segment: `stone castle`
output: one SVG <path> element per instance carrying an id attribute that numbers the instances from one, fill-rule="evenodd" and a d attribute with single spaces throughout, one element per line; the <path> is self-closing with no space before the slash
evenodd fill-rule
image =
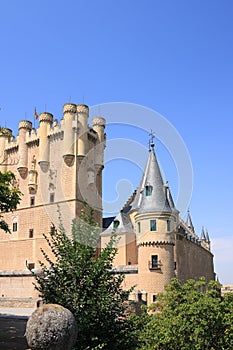
<path id="1" fill-rule="evenodd" d="M 104 228 L 100 235 L 101 247 L 105 246 L 114 230 L 119 237 L 117 256 L 114 263 L 115 273 L 125 273 L 124 287 L 136 286 L 131 296 L 136 300 L 141 299 L 148 304 L 156 300 L 156 294 L 164 289 L 172 277 L 177 277 L 182 281 L 203 276 L 208 280 L 215 279 L 213 263 L 213 255 L 210 250 L 210 242 L 208 232 L 202 231 L 200 239 L 196 233 L 189 212 L 186 223 L 181 219 L 173 201 L 168 184 L 164 184 L 154 150 L 153 140 L 151 143 L 147 162 L 140 185 L 116 217 L 102 219 L 102 171 L 104 166 L 105 130 L 105 119 L 100 117 L 93 118 L 91 127 L 88 125 L 89 109 L 87 105 L 67 103 L 63 108 L 63 117 L 59 123 L 49 112 L 40 113 L 38 130 L 33 129 L 31 122 L 24 120 L 19 123 L 18 137 L 13 138 L 11 130 L 5 128 L 0 137 L 0 171 L 10 170 L 17 176 L 14 186 L 18 187 L 24 195 L 16 211 L 4 214 L 4 218 L 10 226 L 12 235 L 0 232 L 0 298 L 4 299 L 21 298 L 38 298 L 32 283 L 33 278 L 28 268 L 38 270 L 39 265 L 38 261 L 42 258 L 40 248 L 46 249 L 47 245 L 43 235 L 51 231 L 52 227 L 59 226 L 61 221 L 67 232 L 69 232 L 72 219 L 79 217 L 83 201 L 87 201 L 94 210 L 94 218 L 99 225 Z"/>

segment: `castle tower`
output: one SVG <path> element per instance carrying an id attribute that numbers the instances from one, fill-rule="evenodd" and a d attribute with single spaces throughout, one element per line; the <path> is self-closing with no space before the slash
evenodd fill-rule
<path id="1" fill-rule="evenodd" d="M 7 128 L 2 128 L 0 134 L 0 171 L 5 171 L 7 168 L 7 159 L 5 151 L 5 149 L 7 146 L 8 141 L 12 136 L 12 130 L 11 130 Z"/>
<path id="2" fill-rule="evenodd" d="M 77 107 L 77 116 L 79 124 L 78 123 L 79 127 L 78 146 L 78 155 L 82 157 L 83 157 L 86 155 L 87 149 L 87 135 L 88 125 L 89 109 L 87 105 L 83 104 L 78 104 Z"/>
<path id="3" fill-rule="evenodd" d="M 138 289 L 142 291 L 146 289 L 147 295 L 147 301 L 150 303 L 155 301 L 157 293 L 163 290 L 164 285 L 169 284 L 174 275 L 174 232 L 176 217 L 173 208 L 171 208 L 167 194 L 168 189 L 164 184 L 154 150 L 154 145 L 152 144 L 148 159 L 142 179 L 133 202 L 131 211 L 135 213 L 134 215 L 136 234 L 136 241 L 138 248 Z M 173 202 L 170 197 L 171 204 Z"/>
<path id="4" fill-rule="evenodd" d="M 96 117 L 92 119 L 92 123 L 93 129 L 97 134 L 97 143 L 95 147 L 94 161 L 94 165 L 96 176 L 96 182 L 98 190 L 99 195 L 102 197 L 102 171 L 104 167 L 104 150 L 106 145 L 105 142 L 105 133 L 104 133 L 106 121 L 104 118 L 100 117 Z"/>
<path id="5" fill-rule="evenodd" d="M 24 178 L 27 174 L 28 168 L 28 150 L 26 142 L 26 134 L 30 132 L 32 128 L 32 124 L 30 121 L 24 120 L 19 123 L 19 134 L 18 139 L 19 151 L 19 161 L 17 169 L 21 176 L 22 177 Z"/>
<path id="6" fill-rule="evenodd" d="M 50 254 L 44 235 L 51 231 L 51 227 L 58 227 L 61 223 L 69 236 L 72 220 L 79 217 L 84 200 L 93 208 L 95 221 L 101 226 L 102 222 L 102 182 L 103 158 L 105 134 L 104 135 L 105 122 L 104 118 L 96 117 L 93 126 L 89 127 L 88 122 L 89 110 L 88 106 L 81 104 L 66 103 L 63 107 L 63 118 L 56 120 L 51 113 L 44 112 L 39 115 L 39 127 L 33 131 L 31 122 L 24 120 L 19 123 L 19 133 L 15 139 L 12 135 L 11 129 L 1 128 L 0 139 L 0 171 L 11 170 L 16 176 L 14 185 L 18 187 L 23 194 L 22 199 L 14 212 L 2 213 L 12 232 L 11 236 L 0 230 L 0 258 L 1 270 L 5 272 L 0 275 L 0 285 L 1 295 L 7 297 L 30 298 L 37 298 L 37 294 L 32 283 L 34 280 L 27 266 L 34 269 L 40 269 L 39 262 L 43 260 L 41 248 Z"/>
<path id="7" fill-rule="evenodd" d="M 39 158 L 38 162 L 42 170 L 47 170 L 48 166 L 49 166 L 50 156 L 49 134 L 50 132 L 51 126 L 53 122 L 53 117 L 52 113 L 44 112 L 40 114 L 39 119 L 40 124 L 39 129 L 39 137 L 40 141 L 39 154 Z"/>
<path id="8" fill-rule="evenodd" d="M 74 153 L 74 142 L 75 144 L 74 135 L 74 125 L 73 125 L 75 118 L 77 108 L 76 104 L 75 104 L 68 103 L 63 106 L 64 126 L 64 145 L 63 143 L 64 152 L 63 157 L 66 164 L 71 165 L 73 161 L 75 156 Z"/>

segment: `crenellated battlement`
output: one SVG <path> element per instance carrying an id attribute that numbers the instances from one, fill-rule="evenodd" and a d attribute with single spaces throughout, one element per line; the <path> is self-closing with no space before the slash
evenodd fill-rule
<path id="1" fill-rule="evenodd" d="M 73 166 L 75 154 L 80 157 L 85 157 L 92 147 L 94 147 L 98 144 L 104 143 L 101 148 L 100 145 L 96 152 L 96 165 L 103 166 L 103 154 L 105 146 L 105 136 L 104 131 L 106 120 L 101 117 L 97 117 L 93 118 L 91 127 L 88 126 L 89 108 L 86 104 L 65 103 L 63 107 L 63 116 L 60 120 L 54 119 L 53 113 L 45 112 L 40 113 L 39 118 L 39 124 L 36 129 L 32 127 L 32 122 L 28 120 L 20 120 L 18 127 L 18 135 L 14 138 L 11 130 L 3 127 L 0 136 L 0 169 L 4 171 L 9 161 L 9 154 L 16 153 L 14 163 L 18 164 L 18 171 L 25 175 L 29 165 L 28 153 L 30 148 L 38 148 L 38 153 L 37 160 L 38 164 L 48 165 L 52 156 L 50 152 L 50 144 L 56 141 L 62 142 L 63 154 L 63 159 L 67 166 Z M 12 158 L 10 162 L 12 165 Z M 3 170 L 3 163 L 5 166 Z"/>

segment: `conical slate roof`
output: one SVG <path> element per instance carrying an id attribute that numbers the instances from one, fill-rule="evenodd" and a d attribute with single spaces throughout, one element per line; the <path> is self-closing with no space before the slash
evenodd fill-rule
<path id="1" fill-rule="evenodd" d="M 131 210 L 137 209 L 139 213 L 156 212 L 162 213 L 163 212 L 172 212 L 172 208 L 170 207 L 166 192 L 167 192 L 165 187 L 163 181 L 159 166 L 156 158 L 153 145 L 149 154 L 148 160 L 144 172 L 140 185 L 137 190 L 135 198 L 132 204 Z"/>
<path id="2" fill-rule="evenodd" d="M 202 240 L 206 241 L 206 237 L 204 227 L 202 227 L 201 237 L 201 241 Z"/>
<path id="3" fill-rule="evenodd" d="M 194 232 L 195 232 L 191 217 L 189 210 L 188 213 L 186 223 L 189 228 Z"/>

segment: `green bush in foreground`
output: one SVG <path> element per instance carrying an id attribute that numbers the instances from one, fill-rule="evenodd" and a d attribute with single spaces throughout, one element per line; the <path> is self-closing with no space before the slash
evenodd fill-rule
<path id="1" fill-rule="evenodd" d="M 97 249 L 99 230 L 92 218 L 92 211 L 88 214 L 88 208 L 84 205 L 80 219 L 72 224 L 72 237 L 68 238 L 66 233 L 62 227 L 57 231 L 53 231 L 45 237 L 54 256 L 51 260 L 46 252 L 42 250 L 46 263 L 40 262 L 43 274 L 36 277 L 36 287 L 45 303 L 57 303 L 71 310 L 77 319 L 78 331 L 77 349 L 132 349 L 136 347 L 131 344 L 130 334 L 131 324 L 124 316 L 125 308 L 124 304 L 128 299 L 129 291 L 124 291 L 121 286 L 124 277 L 120 275 L 114 275 L 112 271 L 112 263 L 117 251 L 114 247 L 116 240 L 114 233 L 109 244 L 97 254 Z"/>
<path id="2" fill-rule="evenodd" d="M 140 335 L 141 341 L 141 346 L 137 349 L 146 350 L 153 350 L 157 349 L 162 350 L 233 350 L 233 294 L 227 294 L 222 298 L 220 294 L 220 284 L 213 281 L 207 284 L 203 277 L 199 281 L 189 280 L 182 285 L 177 279 L 173 279 L 170 285 L 166 286 L 166 293 L 158 295 L 158 301 L 152 308 L 154 313 L 148 318 Z"/>
<path id="3" fill-rule="evenodd" d="M 12 172 L 8 171 L 4 172 L 0 172 L 0 229 L 1 229 L 8 233 L 11 233 L 9 226 L 6 222 L 2 217 L 1 213 L 15 210 L 20 201 L 22 195 L 20 191 L 17 187 L 14 186 L 15 176 Z"/>

